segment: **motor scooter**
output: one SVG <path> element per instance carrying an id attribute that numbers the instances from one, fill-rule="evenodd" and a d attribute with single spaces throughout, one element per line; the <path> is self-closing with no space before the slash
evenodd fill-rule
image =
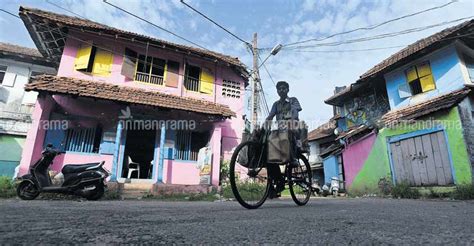
<path id="1" fill-rule="evenodd" d="M 18 178 L 18 182 L 17 193 L 18 197 L 24 200 L 33 200 L 42 192 L 69 194 L 81 196 L 89 200 L 98 200 L 103 196 L 106 187 L 105 180 L 110 174 L 103 166 L 105 162 L 91 163 L 78 165 L 74 164 L 66 165 L 62 168 L 60 175 L 64 175 L 64 181 L 58 185 L 53 185 L 51 178 L 48 171 L 55 157 L 66 152 L 53 148 L 52 144 L 48 144 L 42 152 L 42 157 L 31 166 L 29 173 Z"/>
<path id="2" fill-rule="evenodd" d="M 311 191 L 312 189 L 313 196 L 320 196 L 322 192 L 321 192 L 322 190 L 319 184 L 319 180 L 317 179 L 313 179 L 311 186 Z"/>
<path id="3" fill-rule="evenodd" d="M 328 195 L 333 195 L 331 196 L 336 197 L 338 196 L 339 188 L 339 179 L 336 177 L 332 177 L 331 180 L 331 182 L 324 185 L 323 185 L 322 189 L 322 193 L 325 198 Z"/>

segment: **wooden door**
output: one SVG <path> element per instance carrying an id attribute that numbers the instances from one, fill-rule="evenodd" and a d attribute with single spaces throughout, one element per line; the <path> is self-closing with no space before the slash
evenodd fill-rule
<path id="1" fill-rule="evenodd" d="M 393 172 L 396 178 L 395 182 L 398 184 L 402 182 L 407 182 L 412 186 L 447 185 L 454 183 L 448 152 L 448 148 L 443 131 L 440 131 L 432 133 L 405 139 L 390 143 L 391 156 L 393 167 Z"/>

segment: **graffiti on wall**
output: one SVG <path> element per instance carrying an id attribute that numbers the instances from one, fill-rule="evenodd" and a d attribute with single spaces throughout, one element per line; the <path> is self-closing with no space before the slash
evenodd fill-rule
<path id="1" fill-rule="evenodd" d="M 346 112 L 345 116 L 347 125 L 349 127 L 356 125 L 360 125 L 364 124 L 367 125 L 371 125 L 384 114 L 390 110 L 388 99 L 381 94 L 371 94 L 353 98 L 345 104 Z"/>

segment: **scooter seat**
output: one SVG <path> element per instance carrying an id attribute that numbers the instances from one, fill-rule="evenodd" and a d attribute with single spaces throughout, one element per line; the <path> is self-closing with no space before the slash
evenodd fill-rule
<path id="1" fill-rule="evenodd" d="M 70 164 L 66 165 L 62 168 L 62 172 L 63 174 L 76 173 L 82 172 L 86 170 L 87 168 L 99 165 L 101 163 L 99 162 L 95 163 L 79 164 Z"/>

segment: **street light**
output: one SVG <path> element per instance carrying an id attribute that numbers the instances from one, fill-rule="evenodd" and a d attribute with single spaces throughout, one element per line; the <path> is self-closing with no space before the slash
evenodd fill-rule
<path id="1" fill-rule="evenodd" d="M 272 49 L 270 53 L 263 61 L 258 67 L 259 68 L 264 65 L 264 64 L 269 58 L 269 57 L 273 55 L 274 56 L 282 49 L 283 45 L 282 44 L 279 44 L 275 45 Z"/>

